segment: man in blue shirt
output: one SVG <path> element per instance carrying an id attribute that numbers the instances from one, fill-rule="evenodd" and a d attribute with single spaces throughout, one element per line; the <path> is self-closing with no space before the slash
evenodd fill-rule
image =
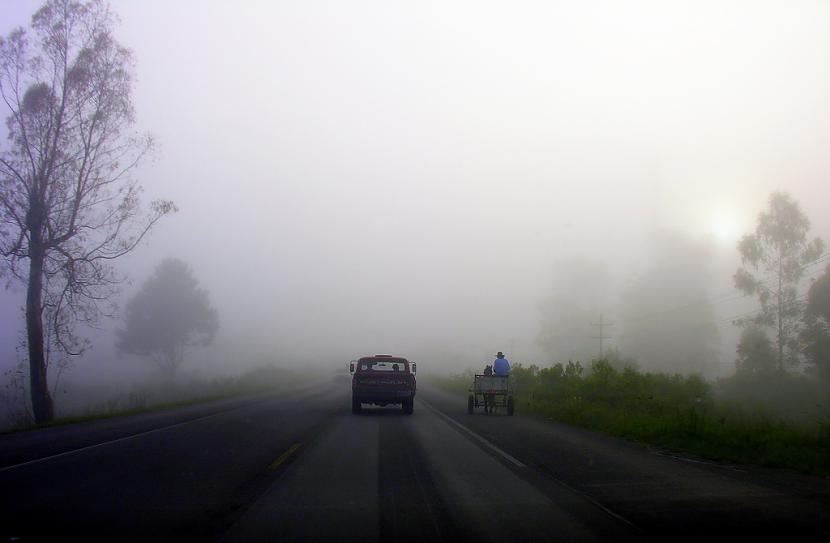
<path id="1" fill-rule="evenodd" d="M 510 369 L 510 365 L 508 360 L 507 360 L 502 352 L 498 352 L 495 360 L 493 364 L 493 371 L 495 375 L 505 376 L 509 375 Z"/>

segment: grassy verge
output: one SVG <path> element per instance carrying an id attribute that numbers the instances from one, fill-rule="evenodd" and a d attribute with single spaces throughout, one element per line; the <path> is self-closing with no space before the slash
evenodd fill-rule
<path id="1" fill-rule="evenodd" d="M 132 415 L 152 412 L 272 391 L 285 390 L 308 381 L 314 374 L 304 374 L 271 366 L 263 366 L 234 377 L 225 377 L 179 384 L 170 383 L 157 386 L 134 389 L 127 394 L 118 394 L 104 401 L 86 408 L 83 413 L 59 417 L 47 423 L 38 425 L 24 424 L 6 430 L 1 433 L 10 433 Z"/>
<path id="2" fill-rule="evenodd" d="M 814 473 L 830 473 L 830 422 L 827 418 L 808 424 L 791 422 L 771 415 L 757 408 L 749 409 L 736 402 L 715 398 L 711 384 L 698 377 L 641 372 L 631 368 L 618 370 L 604 361 L 596 361 L 587 372 L 577 364 L 557 365 L 552 368 L 515 366 L 512 374 L 516 388 L 517 410 L 571 424 L 708 458 L 774 467 L 787 467 Z M 470 374 L 434 379 L 438 385 L 451 392 L 466 393 L 472 379 Z"/>
<path id="3" fill-rule="evenodd" d="M 31 429 L 52 427 L 104 419 L 121 417 L 144 413 L 154 412 L 174 408 L 181 407 L 241 396 L 261 391 L 244 392 L 240 391 L 223 394 L 193 397 L 185 400 L 154 404 L 148 406 L 134 407 L 108 411 L 95 411 L 84 414 L 61 417 L 50 422 L 26 428 L 21 428 L 10 430 L 11 432 Z"/>

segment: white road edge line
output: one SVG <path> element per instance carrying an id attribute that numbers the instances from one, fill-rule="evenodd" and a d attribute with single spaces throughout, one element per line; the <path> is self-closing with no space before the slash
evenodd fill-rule
<path id="1" fill-rule="evenodd" d="M 0 473 L 23 467 L 40 463 L 100 447 L 125 441 L 142 436 L 166 430 L 194 422 L 207 419 L 228 412 L 226 411 L 221 411 L 201 417 L 184 421 L 174 424 L 123 437 L 113 440 L 107 441 L 84 447 L 67 451 L 60 453 L 0 468 Z"/>
<path id="2" fill-rule="evenodd" d="M 53 455 L 39 458 L 29 461 L 0 468 L 0 473 L 14 469 L 43 462 L 65 456 L 107 445 L 112 444 L 176 427 L 193 422 L 213 417 L 246 406 L 247 404 L 239 406 L 235 406 L 227 410 L 223 410 L 200 417 L 183 421 L 175 424 L 166 426 L 127 436 L 121 438 L 67 451 Z M 313 383 L 287 394 L 293 395 L 306 392 L 306 389 L 312 389 L 318 385 Z M 262 400 L 261 397 L 253 400 L 253 404 Z M 320 384 L 324 383 L 321 380 Z"/>
<path id="3" fill-rule="evenodd" d="M 504 451 L 486 439 L 465 426 L 459 423 L 447 415 L 443 413 L 425 401 L 418 399 L 422 404 L 441 417 L 465 432 L 519 468 L 523 468 L 527 467 L 526 465 L 508 453 Z"/>
<path id="4" fill-rule="evenodd" d="M 523 468 L 527 466 L 512 456 L 502 450 L 487 440 L 432 406 L 427 401 L 418 400 L 435 413 L 456 426 L 484 444 L 517 466 Z M 548 473 L 548 475 L 559 484 L 571 491 L 582 496 L 609 515 L 629 525 L 638 530 L 640 529 L 629 520 L 606 507 L 587 493 L 571 486 L 552 474 Z"/>

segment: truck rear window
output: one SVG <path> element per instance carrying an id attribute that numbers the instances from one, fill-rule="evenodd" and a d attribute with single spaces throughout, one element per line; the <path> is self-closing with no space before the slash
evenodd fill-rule
<path id="1" fill-rule="evenodd" d="M 359 371 L 386 372 L 408 372 L 408 366 L 405 362 L 393 361 L 359 361 Z"/>

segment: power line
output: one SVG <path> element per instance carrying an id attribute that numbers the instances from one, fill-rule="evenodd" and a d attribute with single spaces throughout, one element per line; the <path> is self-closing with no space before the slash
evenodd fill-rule
<path id="1" fill-rule="evenodd" d="M 812 261 L 804 264 L 797 269 L 804 271 L 808 268 L 813 267 L 826 261 L 830 260 L 830 253 L 824 253 Z M 734 316 L 723 320 L 723 322 L 730 322 L 750 316 L 756 316 L 761 314 L 765 310 L 761 309 Z M 794 302 L 803 301 L 808 297 L 809 291 L 809 286 L 808 291 L 803 293 L 792 300 Z M 770 282 L 778 280 L 774 278 L 770 280 L 762 282 L 761 284 L 768 286 Z M 817 276 L 811 276 L 809 280 L 815 280 Z"/>
<path id="2" fill-rule="evenodd" d="M 666 314 L 701 305 L 709 304 L 710 305 L 717 305 L 731 301 L 733 301 L 748 297 L 748 294 L 736 294 L 735 291 L 731 291 L 728 298 L 717 297 L 712 300 L 708 299 L 703 299 L 662 310 L 639 315 L 630 319 L 626 319 L 626 322 L 638 322 L 648 320 L 653 317 L 658 317 Z"/>
<path id="3" fill-rule="evenodd" d="M 764 312 L 764 309 L 758 309 L 745 313 L 728 318 L 718 322 L 733 322 L 740 319 L 751 316 L 755 316 L 759 315 Z M 797 302 L 806 300 L 809 294 L 809 290 L 808 292 L 803 293 L 792 300 L 792 302 Z"/>
<path id="4" fill-rule="evenodd" d="M 711 299 L 707 298 L 661 310 L 639 315 L 630 319 L 626 319 L 626 322 L 638 322 L 661 316 L 670 313 L 700 305 L 716 305 L 749 297 L 752 294 L 740 294 L 734 289 L 718 295 Z M 811 261 L 800 266 L 799 270 L 805 270 L 808 268 L 824 262 L 830 260 L 830 252 L 823 254 Z M 771 286 L 770 284 L 776 282 L 777 278 L 770 278 L 760 282 L 761 285 Z"/>

